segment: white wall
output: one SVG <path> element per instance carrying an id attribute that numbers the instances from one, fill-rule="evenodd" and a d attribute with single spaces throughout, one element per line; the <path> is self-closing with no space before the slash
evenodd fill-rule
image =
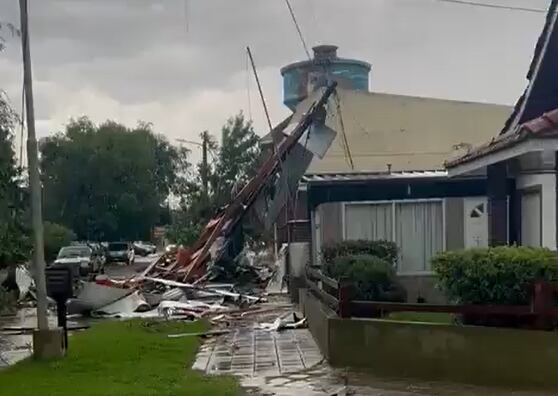
<path id="1" fill-rule="evenodd" d="M 557 246 L 556 235 L 556 176 L 555 172 L 539 173 L 521 174 L 517 177 L 516 186 L 517 190 L 526 190 L 536 188 L 540 188 L 541 194 L 541 245 L 550 249 L 556 250 Z"/>

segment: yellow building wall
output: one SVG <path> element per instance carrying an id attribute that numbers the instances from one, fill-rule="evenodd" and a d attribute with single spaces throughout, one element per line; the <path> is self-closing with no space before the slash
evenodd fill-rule
<path id="1" fill-rule="evenodd" d="M 366 93 L 339 89 L 337 96 L 341 112 L 331 111 L 326 124 L 338 131 L 335 140 L 323 159 L 315 158 L 306 173 L 323 173 L 361 171 L 387 171 L 389 163 L 392 171 L 444 169 L 444 161 L 458 154 L 462 154 L 470 147 L 484 143 L 499 133 L 511 111 L 511 107 L 499 105 L 435 99 L 377 93 Z M 354 164 L 353 170 L 343 147 L 341 119 L 342 118 L 351 158 Z M 330 110 L 338 105 L 334 97 L 329 105 Z"/>

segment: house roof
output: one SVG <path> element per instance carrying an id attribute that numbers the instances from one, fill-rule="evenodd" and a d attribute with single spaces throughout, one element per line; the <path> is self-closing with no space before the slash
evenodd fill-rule
<path id="1" fill-rule="evenodd" d="M 524 92 L 517 102 L 512 113 L 505 124 L 501 134 L 507 133 L 513 130 L 518 126 L 558 107 L 558 80 L 556 77 L 556 70 L 558 70 L 558 0 L 552 0 L 546 18 L 545 24 L 542 32 L 535 47 L 534 54 L 527 75 L 529 82 Z"/>
<path id="2" fill-rule="evenodd" d="M 544 27 L 535 47 L 534 53 L 527 76 L 529 82 L 524 92 L 518 100 L 511 115 L 507 120 L 500 135 L 457 158 L 448 160 L 444 165 L 448 168 L 452 168 L 509 147 L 531 138 L 558 137 L 558 78 L 556 78 L 556 70 L 558 70 L 558 0 L 552 0 L 548 10 Z"/>
<path id="3" fill-rule="evenodd" d="M 494 138 L 489 142 L 476 148 L 465 155 L 446 162 L 446 168 L 452 168 L 462 164 L 473 160 L 513 146 L 528 139 L 535 138 L 543 138 L 558 137 L 558 108 L 555 109 L 517 127 L 515 131 L 506 133 L 498 136 Z"/>
<path id="4" fill-rule="evenodd" d="M 320 183 L 345 182 L 359 182 L 385 180 L 402 180 L 419 179 L 446 178 L 448 175 L 447 171 L 443 170 L 427 170 L 423 171 L 409 171 L 387 172 L 354 172 L 332 173 L 310 174 L 305 175 L 300 182 L 313 184 Z"/>
<path id="5" fill-rule="evenodd" d="M 330 99 L 326 124 L 338 133 L 323 159 L 314 158 L 307 172 L 313 174 L 359 172 L 386 172 L 390 166 L 392 171 L 443 169 L 445 160 L 459 152 L 464 147 L 470 147 L 480 144 L 493 136 L 494 131 L 499 129 L 511 112 L 511 108 L 507 106 L 378 93 L 360 92 L 338 88 L 336 97 Z M 350 166 L 349 153 L 354 167 Z"/>

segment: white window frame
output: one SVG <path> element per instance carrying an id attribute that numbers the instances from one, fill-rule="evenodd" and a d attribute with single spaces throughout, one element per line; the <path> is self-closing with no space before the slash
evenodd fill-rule
<path id="1" fill-rule="evenodd" d="M 405 203 L 441 203 L 442 207 L 442 251 L 447 250 L 446 243 L 446 198 L 430 198 L 426 199 L 409 199 L 387 200 L 365 201 L 347 201 L 341 202 L 342 206 L 341 210 L 342 236 L 343 240 L 347 240 L 346 231 L 346 206 L 367 205 L 380 205 L 391 204 L 392 222 L 392 233 L 391 240 L 393 243 L 396 239 L 395 215 L 396 217 L 396 204 Z M 417 271 L 400 271 L 400 264 L 398 258 L 397 267 L 397 275 L 404 276 L 412 276 L 433 275 L 433 270 Z"/>

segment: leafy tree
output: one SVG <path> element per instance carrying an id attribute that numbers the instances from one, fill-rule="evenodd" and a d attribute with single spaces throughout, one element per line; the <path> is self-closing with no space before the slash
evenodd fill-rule
<path id="1" fill-rule="evenodd" d="M 182 191 L 190 170 L 186 149 L 174 147 L 163 136 L 155 134 L 150 123 L 140 123 L 133 129 L 112 121 L 97 125 L 85 117 L 69 122 L 64 131 L 41 141 L 41 163 L 44 191 L 44 205 L 45 219 L 65 225 L 76 232 L 78 238 L 91 240 L 148 239 L 152 227 L 160 223 L 161 217 L 166 211 L 167 201 L 170 194 Z"/>
<path id="2" fill-rule="evenodd" d="M 0 268 L 20 262 L 27 257 L 30 247 L 24 220 L 24 213 L 25 192 L 21 187 L 21 170 L 16 166 L 15 155 L 13 148 L 13 132 L 17 121 L 17 117 L 10 107 L 5 96 L 0 91 Z"/>
<path id="3" fill-rule="evenodd" d="M 208 141 L 208 147 L 211 154 L 207 168 L 200 162 L 193 180 L 182 185 L 183 189 L 180 193 L 180 208 L 173 213 L 173 222 L 166 235 L 173 241 L 187 245 L 193 243 L 197 238 L 202 228 L 216 212 L 230 201 L 233 195 L 233 189 L 241 188 L 256 172 L 260 155 L 259 138 L 253 130 L 252 123 L 244 118 L 244 114 L 240 113 L 228 119 L 221 131 L 221 141 L 219 146 L 214 138 L 206 132 L 200 133 L 200 139 Z M 208 196 L 206 197 L 203 190 L 203 174 L 207 174 L 209 181 L 209 187 Z"/>
<path id="4" fill-rule="evenodd" d="M 257 171 L 258 159 L 260 155 L 259 138 L 254 131 L 251 121 L 247 121 L 241 111 L 240 113 L 233 117 L 228 119 L 221 131 L 221 143 L 211 179 L 211 184 L 214 204 L 221 206 L 230 201 L 232 195 L 232 191 L 235 186 L 243 186 Z"/>
<path id="5" fill-rule="evenodd" d="M 48 262 L 54 260 L 57 254 L 62 247 L 67 246 L 76 239 L 76 235 L 73 231 L 62 225 L 45 221 L 44 226 L 44 241 L 45 257 Z"/>

